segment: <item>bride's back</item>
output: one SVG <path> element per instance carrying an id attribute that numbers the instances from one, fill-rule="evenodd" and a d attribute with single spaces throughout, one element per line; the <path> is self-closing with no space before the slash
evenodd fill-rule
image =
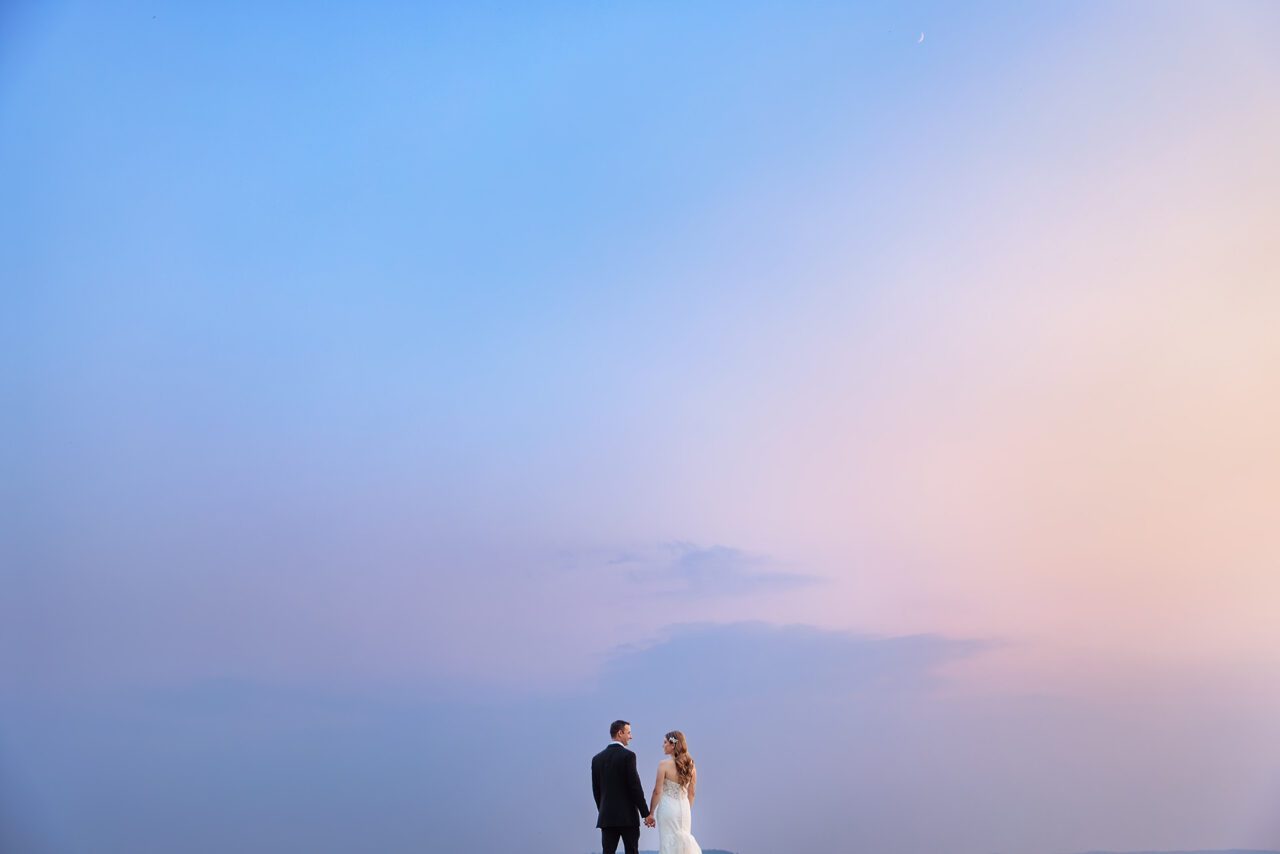
<path id="1" fill-rule="evenodd" d="M 674 760 L 670 759 L 665 759 L 660 762 L 660 770 L 662 774 L 664 791 L 669 787 L 676 787 L 682 790 L 687 788 L 687 783 L 681 783 Z"/>

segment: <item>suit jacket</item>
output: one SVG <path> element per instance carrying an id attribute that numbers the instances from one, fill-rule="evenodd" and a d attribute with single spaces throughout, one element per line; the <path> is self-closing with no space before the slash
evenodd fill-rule
<path id="1" fill-rule="evenodd" d="M 592 780 L 593 792 L 598 811 L 597 828 L 616 827 L 639 827 L 641 817 L 648 817 L 649 811 L 642 785 L 638 775 L 635 754 L 618 742 L 614 742 L 592 758 Z"/>

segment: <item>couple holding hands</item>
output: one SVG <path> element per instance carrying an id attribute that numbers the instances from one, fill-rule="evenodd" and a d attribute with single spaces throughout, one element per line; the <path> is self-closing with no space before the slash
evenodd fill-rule
<path id="1" fill-rule="evenodd" d="M 664 758 L 659 764 L 651 800 L 646 803 L 636 764 L 636 756 L 628 747 L 633 735 L 629 721 L 617 720 L 610 725 L 611 743 L 592 759 L 592 788 L 598 811 L 598 826 L 602 835 L 602 854 L 616 854 L 619 839 L 623 842 L 625 854 L 638 854 L 640 817 L 648 827 L 657 827 L 659 834 L 659 854 L 701 854 L 701 850 L 691 834 L 691 808 L 695 798 L 697 773 L 683 733 L 677 730 L 667 733 L 663 739 Z"/>

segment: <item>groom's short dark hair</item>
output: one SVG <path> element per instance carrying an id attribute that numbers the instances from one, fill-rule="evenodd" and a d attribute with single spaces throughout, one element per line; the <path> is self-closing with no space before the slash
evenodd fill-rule
<path id="1" fill-rule="evenodd" d="M 629 721 L 619 720 L 615 720 L 610 726 L 610 737 L 614 739 L 623 728 L 629 725 Z"/>

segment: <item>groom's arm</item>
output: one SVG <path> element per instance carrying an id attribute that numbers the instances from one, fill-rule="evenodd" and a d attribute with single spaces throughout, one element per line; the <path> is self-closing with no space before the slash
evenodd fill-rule
<path id="1" fill-rule="evenodd" d="M 650 813 L 644 794 L 642 785 L 637 770 L 635 754 L 629 752 L 627 757 L 631 794 L 633 802 L 639 810 L 642 818 L 647 818 Z"/>
<path id="2" fill-rule="evenodd" d="M 602 793 L 601 790 L 601 784 L 599 763 L 593 760 L 592 765 L 592 785 L 594 798 L 598 811 L 600 807 Z"/>

